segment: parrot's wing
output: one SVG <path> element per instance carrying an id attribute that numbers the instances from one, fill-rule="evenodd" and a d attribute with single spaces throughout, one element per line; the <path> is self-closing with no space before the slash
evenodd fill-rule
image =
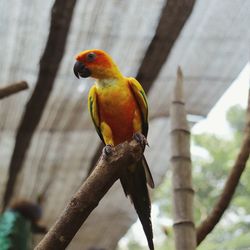
<path id="1" fill-rule="evenodd" d="M 98 104 L 96 90 L 95 84 L 94 86 L 92 86 L 89 92 L 88 99 L 88 108 L 93 122 L 95 126 L 97 132 L 102 141 L 104 142 L 104 140 L 101 132 L 100 125 L 100 121 L 98 108 Z"/>
<path id="2" fill-rule="evenodd" d="M 141 113 L 142 119 L 142 134 L 146 137 L 147 137 L 148 129 L 148 106 L 147 102 L 146 95 L 142 87 L 138 81 L 134 78 L 131 77 L 127 79 L 132 92 L 133 93 L 139 107 Z"/>
<path id="3" fill-rule="evenodd" d="M 141 113 L 142 119 L 142 134 L 146 137 L 147 137 L 148 129 L 148 106 L 147 102 L 146 95 L 142 87 L 138 81 L 134 78 L 128 78 L 129 85 L 139 107 Z M 142 160 L 142 164 L 144 168 L 146 176 L 147 182 L 151 188 L 154 188 L 154 182 L 148 165 L 146 160 L 144 156 L 143 156 Z"/>

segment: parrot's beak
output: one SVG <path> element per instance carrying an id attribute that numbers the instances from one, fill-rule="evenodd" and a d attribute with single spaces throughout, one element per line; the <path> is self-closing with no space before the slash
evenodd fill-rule
<path id="1" fill-rule="evenodd" d="M 78 61 L 77 61 L 74 66 L 73 70 L 76 77 L 79 78 L 79 76 L 84 77 L 82 78 L 86 78 L 90 76 L 91 76 L 91 71 L 87 68 L 85 66 L 82 62 Z"/>

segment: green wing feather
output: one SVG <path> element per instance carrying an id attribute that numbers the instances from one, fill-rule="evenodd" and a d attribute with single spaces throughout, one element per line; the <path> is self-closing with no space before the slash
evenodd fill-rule
<path id="1" fill-rule="evenodd" d="M 93 86 L 92 86 L 89 92 L 88 99 L 88 108 L 93 122 L 96 130 L 99 136 L 104 143 L 104 140 L 101 132 L 100 123 L 99 113 L 98 106 L 98 102 L 97 98 L 96 89 L 95 85 Z"/>
<path id="2" fill-rule="evenodd" d="M 31 242 L 32 237 L 31 230 L 31 223 L 20 214 L 18 212 L 10 211 L 6 210 L 0 217 L 0 249 L 3 250 L 31 250 Z"/>
<path id="3" fill-rule="evenodd" d="M 142 118 L 142 134 L 146 137 L 147 137 L 148 129 L 148 107 L 146 95 L 142 87 L 138 81 L 134 78 L 128 78 L 129 85 L 136 100 L 140 110 Z M 142 164 L 144 168 L 146 176 L 147 181 L 150 187 L 153 188 L 154 188 L 154 182 L 148 165 L 146 160 L 144 156 L 143 156 L 142 160 Z"/>
<path id="4" fill-rule="evenodd" d="M 146 95 L 141 85 L 140 84 L 136 79 L 131 77 L 132 78 L 128 78 L 129 85 L 134 96 L 136 100 L 140 110 L 142 118 L 142 134 L 146 137 L 147 137 L 148 129 L 148 107 Z"/>

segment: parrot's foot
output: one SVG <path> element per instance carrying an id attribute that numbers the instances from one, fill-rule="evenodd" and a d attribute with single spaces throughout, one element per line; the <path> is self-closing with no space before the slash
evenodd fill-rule
<path id="1" fill-rule="evenodd" d="M 146 138 L 142 133 L 138 132 L 137 132 L 133 134 L 133 139 L 134 139 L 139 143 L 140 143 L 143 148 L 146 146 L 149 146 L 148 142 Z"/>
<path id="2" fill-rule="evenodd" d="M 112 153 L 112 145 L 108 144 L 104 146 L 106 147 L 103 148 L 103 154 L 105 158 L 111 155 Z"/>

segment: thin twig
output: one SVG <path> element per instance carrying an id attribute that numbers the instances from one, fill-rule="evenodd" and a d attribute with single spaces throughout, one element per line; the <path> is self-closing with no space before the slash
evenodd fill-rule
<path id="1" fill-rule="evenodd" d="M 238 184 L 241 176 L 246 166 L 247 161 L 249 157 L 250 151 L 250 92 L 249 90 L 248 103 L 246 119 L 246 126 L 245 133 L 242 145 L 240 151 L 233 167 L 226 182 L 223 190 L 221 195 L 218 200 L 211 212 L 203 222 L 198 226 L 197 231 L 197 244 L 198 246 L 213 229 L 219 221 L 230 203 L 234 194 Z"/>
<path id="2" fill-rule="evenodd" d="M 107 157 L 102 156 L 91 174 L 72 198 L 60 217 L 45 236 L 35 249 L 36 250 L 60 250 L 66 248 L 83 223 L 87 218 L 113 184 L 119 177 L 123 167 L 125 167 L 141 158 L 142 154 L 142 149 L 139 143 L 134 140 L 130 142 L 125 142 L 113 148 L 111 155 Z"/>
<path id="3" fill-rule="evenodd" d="M 2 99 L 11 95 L 19 92 L 23 90 L 28 89 L 28 85 L 26 81 L 22 81 L 20 82 L 14 83 L 8 86 L 1 88 L 0 89 L 0 99 Z"/>

